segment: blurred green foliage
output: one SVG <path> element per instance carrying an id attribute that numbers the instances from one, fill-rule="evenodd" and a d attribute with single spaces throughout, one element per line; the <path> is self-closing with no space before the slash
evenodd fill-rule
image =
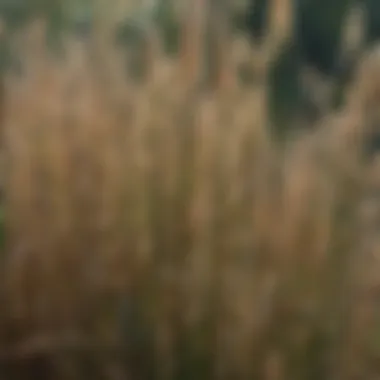
<path id="1" fill-rule="evenodd" d="M 366 43 L 373 43 L 380 35 L 380 2 L 376 0 L 293 0 L 295 19 L 295 38 L 283 48 L 271 67 L 270 76 L 271 89 L 270 96 L 273 123 L 276 127 L 276 132 L 281 136 L 286 133 L 294 122 L 311 110 L 307 108 L 308 100 L 299 77 L 300 69 L 306 65 L 313 67 L 328 78 L 333 78 L 338 84 L 333 100 L 338 105 L 341 99 L 342 89 L 346 82 L 347 72 L 350 68 L 344 67 L 346 63 L 341 61 L 339 55 L 341 34 L 347 12 L 351 6 L 359 2 L 367 8 L 367 27 Z M 92 15 L 91 8 L 95 0 L 0 0 L 0 11 L 7 23 L 14 30 L 36 15 L 46 15 L 50 21 L 49 25 L 52 38 L 65 26 L 74 26 L 79 33 L 86 31 L 91 22 Z M 117 41 L 128 46 L 136 52 L 145 43 L 144 32 L 151 21 L 158 26 L 167 52 L 172 54 L 178 50 L 180 21 L 173 9 L 174 0 L 157 0 L 149 3 L 141 2 L 141 7 L 134 7 L 132 13 L 121 21 L 117 33 Z M 238 11 L 232 17 L 235 28 L 247 31 L 256 41 L 265 37 L 270 0 L 246 0 L 247 7 L 237 7 Z M 6 49 L 1 47 L 1 66 L 6 65 Z M 137 74 L 139 65 L 135 65 Z"/>
<path id="2" fill-rule="evenodd" d="M 13 28 L 19 27 L 32 18 L 39 15 L 47 16 L 55 25 L 62 20 L 62 6 L 64 3 L 60 0 L 0 0 L 0 13 L 8 25 Z"/>

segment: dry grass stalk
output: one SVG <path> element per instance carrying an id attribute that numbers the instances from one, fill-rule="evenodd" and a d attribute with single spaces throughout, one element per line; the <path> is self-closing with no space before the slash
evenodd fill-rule
<path id="1" fill-rule="evenodd" d="M 6 185 L 8 244 L 3 281 L 4 303 L 1 347 L 20 347 L 23 356 L 43 355 L 50 363 L 58 362 L 62 378 L 85 378 L 84 359 L 90 357 L 91 367 L 116 378 L 152 378 L 151 370 L 165 378 L 195 377 L 251 379 L 309 378 L 319 372 L 324 377 L 351 379 L 353 374 L 368 375 L 368 356 L 375 355 L 363 337 L 369 332 L 371 311 L 356 298 L 369 290 L 361 281 L 369 236 L 363 226 L 368 222 L 360 212 L 371 182 L 359 183 L 366 168 L 360 160 L 361 144 L 357 137 L 365 134 L 367 110 L 376 105 L 378 87 L 359 76 L 359 92 L 351 95 L 343 116 L 328 115 L 318 130 L 298 137 L 279 152 L 268 131 L 265 81 L 254 88 L 224 85 L 224 73 L 215 92 L 188 93 L 189 85 L 198 84 L 203 56 L 200 52 L 203 1 L 195 3 L 184 32 L 184 49 L 178 61 L 163 59 L 159 44 L 151 49 L 152 70 L 140 87 L 126 80 L 113 51 L 102 39 L 95 49 L 111 58 L 95 65 L 85 47 L 68 39 L 65 61 L 54 60 L 42 47 L 40 31 L 36 29 L 36 42 L 25 54 L 26 75 L 8 79 L 5 128 L 9 165 Z M 82 338 L 76 349 L 74 365 L 57 347 L 57 339 L 73 332 Z M 112 358 L 107 350 L 94 353 L 82 342 L 113 342 L 117 355 Z M 237 61 L 246 56 L 255 67 L 255 52 L 246 52 L 228 62 L 228 76 L 236 76 Z M 41 345 L 32 336 L 52 336 Z M 281 21 L 280 31 L 287 30 L 289 21 Z M 347 367 L 343 361 L 349 359 L 359 366 Z M 16 357 L 16 365 L 25 363 Z"/>

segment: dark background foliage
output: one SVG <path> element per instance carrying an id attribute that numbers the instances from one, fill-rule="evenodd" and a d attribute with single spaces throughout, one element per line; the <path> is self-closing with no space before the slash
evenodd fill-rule
<path id="1" fill-rule="evenodd" d="M 338 85 L 333 97 L 334 105 L 339 106 L 342 92 L 354 67 L 354 62 L 345 62 L 340 59 L 339 52 L 341 33 L 345 18 L 351 6 L 361 3 L 366 11 L 366 26 L 365 45 L 368 46 L 376 42 L 380 35 L 380 1 L 374 0 L 293 0 L 295 37 L 279 52 L 277 59 L 272 65 L 270 73 L 270 100 L 273 124 L 280 136 L 295 125 L 294 121 L 307 117 L 314 119 L 318 119 L 318 112 L 308 98 L 300 78 L 300 73 L 304 67 L 314 68 L 324 79 L 335 81 Z M 0 0 L 0 12 L 11 30 L 15 30 L 36 15 L 47 15 L 50 22 L 51 37 L 57 36 L 56 32 L 69 25 L 74 26 L 78 32 L 87 31 L 92 12 L 84 13 L 67 12 L 69 2 L 61 0 Z M 254 43 L 262 41 L 266 34 L 268 10 L 272 0 L 248 0 L 248 7 L 232 18 L 235 28 L 248 34 Z M 152 19 L 160 26 L 168 53 L 174 53 L 178 47 L 178 34 L 179 20 L 176 20 L 170 6 L 170 0 L 158 0 Z M 127 43 L 133 42 L 134 48 L 143 41 L 141 23 L 133 22 L 133 15 L 119 26 L 118 42 Z M 69 4 L 78 4 L 78 9 L 91 2 L 78 1 Z M 4 66 L 7 49 L 3 48 L 1 61 Z"/>

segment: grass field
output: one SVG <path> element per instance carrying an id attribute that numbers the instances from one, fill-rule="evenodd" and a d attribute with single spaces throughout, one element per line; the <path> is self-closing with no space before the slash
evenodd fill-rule
<path id="1" fill-rule="evenodd" d="M 100 29 L 87 44 L 67 38 L 64 59 L 51 55 L 43 45 L 43 26 L 36 22 L 15 39 L 16 52 L 21 53 L 22 73 L 7 76 L 3 130 L 5 153 L 4 207 L 5 247 L 2 259 L 0 327 L 0 379 L 259 379 L 267 380 L 294 379 L 378 379 L 380 364 L 378 301 L 380 240 L 377 235 L 380 181 L 378 160 L 363 153 L 376 121 L 380 89 L 379 59 L 374 52 L 365 57 L 349 90 L 342 110 L 327 114 L 317 125 L 293 136 L 279 145 L 272 135 L 267 106 L 266 67 L 286 36 L 287 20 L 279 19 L 262 50 L 248 48 L 245 39 L 218 39 L 212 87 L 206 91 L 199 83 L 201 63 L 201 18 L 188 16 L 180 57 L 169 59 L 162 52 L 159 41 L 150 37 L 145 51 L 146 79 L 138 84 L 124 76 L 123 56 L 110 47 L 107 30 Z M 242 63 L 257 76 L 254 86 L 239 82 L 236 72 Z"/>

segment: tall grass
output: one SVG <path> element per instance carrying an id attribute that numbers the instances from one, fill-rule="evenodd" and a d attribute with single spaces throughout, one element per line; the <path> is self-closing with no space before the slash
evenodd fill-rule
<path id="1" fill-rule="evenodd" d="M 21 33 L 15 43 L 22 61 L 21 73 L 7 77 L 4 129 L 6 249 L 2 258 L 1 294 L 0 375 L 7 379 L 233 379 L 374 379 L 379 369 L 379 344 L 377 312 L 377 263 L 376 208 L 377 166 L 363 159 L 363 148 L 376 114 L 378 90 L 375 54 L 365 59 L 341 113 L 326 115 L 321 125 L 279 147 L 271 137 L 266 101 L 266 68 L 290 29 L 283 18 L 279 24 L 282 29 L 271 34 L 261 51 L 248 49 L 244 40 L 220 40 L 220 49 L 214 50 L 221 68 L 212 88 L 202 88 L 202 1 L 198 1 L 184 31 L 184 49 L 178 59 L 167 59 L 153 33 L 146 46 L 146 81 L 137 84 L 126 77 L 123 59 L 111 46 L 107 29 L 100 29 L 87 44 L 67 37 L 64 57 L 58 58 L 45 49 L 43 25 L 37 22 Z M 235 74 L 242 62 L 256 74 L 255 86 L 243 86 Z M 273 15 L 281 15 L 279 0 Z"/>

